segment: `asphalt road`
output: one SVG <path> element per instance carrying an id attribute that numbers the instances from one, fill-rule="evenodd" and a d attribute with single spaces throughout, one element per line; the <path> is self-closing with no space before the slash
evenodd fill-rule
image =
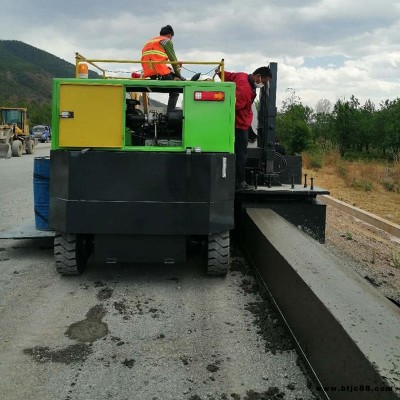
<path id="1" fill-rule="evenodd" d="M 233 249 L 232 268 L 225 279 L 204 276 L 202 253 L 194 252 L 186 265 L 94 265 L 89 261 L 87 273 L 78 277 L 60 277 L 54 269 L 51 239 L 13 240 L 0 240 L 0 398 L 10 400 L 79 400 L 216 399 L 315 399 L 307 387 L 308 379 L 302 370 L 293 345 L 268 302 L 261 298 L 247 265 L 239 250 Z M 0 232 L 32 218 L 33 213 L 32 185 L 33 156 L 0 160 Z M 42 144 L 34 156 L 48 155 L 50 145 Z"/>

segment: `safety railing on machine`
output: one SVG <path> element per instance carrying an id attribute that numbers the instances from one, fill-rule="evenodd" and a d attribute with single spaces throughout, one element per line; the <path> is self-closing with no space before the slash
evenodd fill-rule
<path id="1" fill-rule="evenodd" d="M 129 60 L 94 59 L 89 59 L 76 52 L 75 57 L 76 66 L 75 71 L 76 78 L 88 78 L 89 70 L 88 64 L 89 65 L 101 72 L 100 73 L 102 79 L 146 79 L 142 77 L 141 69 L 134 71 L 123 71 L 109 70 L 99 65 L 100 64 L 127 64 L 142 65 L 143 63 L 162 64 L 179 65 L 179 67 L 193 73 L 200 75 L 200 72 L 192 71 L 185 66 L 190 65 L 211 65 L 214 67 L 209 71 L 204 73 L 205 76 L 213 72 L 214 74 L 211 80 L 214 80 L 218 70 L 220 72 L 219 76 L 222 82 L 224 79 L 224 58 L 220 61 L 210 61 L 206 62 L 202 61 L 161 61 L 157 62 L 153 61 Z M 127 78 L 126 76 L 122 77 L 117 75 L 107 75 L 110 74 L 119 74 L 117 73 L 131 74 Z"/>

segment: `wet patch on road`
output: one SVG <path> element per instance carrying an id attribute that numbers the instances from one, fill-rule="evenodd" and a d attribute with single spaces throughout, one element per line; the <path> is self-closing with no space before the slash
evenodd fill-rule
<path id="1" fill-rule="evenodd" d="M 253 325 L 258 328 L 257 333 L 262 336 L 265 342 L 265 348 L 273 354 L 284 351 L 295 350 L 295 346 L 292 340 L 288 334 L 287 330 L 270 299 L 266 296 L 260 296 L 260 300 L 249 302 L 245 307 L 246 310 L 252 313 L 255 319 Z M 255 280 L 252 272 L 245 258 L 237 256 L 232 259 L 231 270 L 236 271 L 242 274 L 242 281 L 240 287 L 244 294 L 257 294 L 261 291 Z"/>
<path id="2" fill-rule="evenodd" d="M 129 368 L 132 368 L 134 365 L 136 361 L 133 359 L 126 359 L 121 363 L 125 366 Z"/>
<path id="3" fill-rule="evenodd" d="M 107 288 L 100 289 L 98 293 L 97 294 L 97 298 L 102 301 L 103 300 L 107 300 L 111 298 L 113 293 L 113 290 L 109 288 L 105 287 Z"/>
<path id="4" fill-rule="evenodd" d="M 220 368 L 221 361 L 219 360 L 215 360 L 215 361 L 209 364 L 208 364 L 206 368 L 209 373 L 209 374 L 208 378 L 212 381 L 215 381 L 216 379 L 215 375 L 214 374 L 218 372 Z M 213 357 L 216 357 L 216 355 L 213 355 Z"/>
<path id="5" fill-rule="evenodd" d="M 110 339 L 112 342 L 116 343 L 116 346 L 120 346 L 130 343 L 128 342 L 122 341 L 120 337 L 111 336 Z M 107 338 L 102 339 L 104 340 Z"/>
<path id="6" fill-rule="evenodd" d="M 158 318 L 160 317 L 160 313 L 164 314 L 164 311 L 156 308 L 154 307 L 153 307 L 149 309 L 149 311 L 151 314 L 152 318 Z"/>
<path id="7" fill-rule="evenodd" d="M 104 309 L 103 305 L 99 304 L 91 308 L 86 315 L 85 319 L 77 322 L 70 325 L 65 333 L 65 335 L 72 339 L 76 340 L 80 342 L 93 342 L 105 336 L 109 333 L 108 326 L 105 322 L 102 322 L 102 320 L 106 314 L 106 310 Z"/>
<path id="8" fill-rule="evenodd" d="M 93 352 L 90 346 L 86 344 L 74 344 L 62 349 L 56 350 L 50 350 L 49 347 L 41 346 L 37 346 L 32 348 L 24 349 L 23 353 L 32 357 L 36 362 L 41 363 L 53 362 L 66 364 L 77 363 L 86 361 L 87 357 Z"/>
<path id="9" fill-rule="evenodd" d="M 253 281 L 248 280 L 250 279 L 243 279 L 240 285 L 245 295 L 250 294 L 254 294 L 259 292 L 259 290 L 258 285 Z"/>
<path id="10" fill-rule="evenodd" d="M 251 302 L 244 308 L 251 312 L 255 318 L 254 324 L 258 329 L 257 333 L 261 335 L 265 342 L 266 349 L 270 351 L 273 355 L 278 351 L 287 351 L 296 349 L 294 343 L 288 335 L 286 327 L 281 322 L 277 314 L 272 309 L 272 305 L 267 303 L 267 299 L 263 301 Z"/>
<path id="11" fill-rule="evenodd" d="M 285 393 L 280 391 L 279 388 L 275 387 L 270 387 L 267 391 L 263 392 L 262 393 L 251 390 L 247 392 L 245 398 L 244 396 L 243 400 L 267 400 L 284 399 L 285 397 Z"/>
<path id="12" fill-rule="evenodd" d="M 160 318 L 161 314 L 165 314 L 165 312 L 158 308 L 149 304 L 154 300 L 152 299 L 140 300 L 136 300 L 136 302 L 128 301 L 124 298 L 119 301 L 115 301 L 113 304 L 114 308 L 118 313 L 122 315 L 124 320 L 129 320 L 132 316 L 137 315 L 143 315 L 147 313 L 151 315 L 152 318 Z"/>
<path id="13" fill-rule="evenodd" d="M 214 364 L 208 364 L 206 368 L 208 371 L 213 373 L 218 371 L 219 370 L 219 366 L 218 366 Z"/>
<path id="14" fill-rule="evenodd" d="M 243 256 L 238 256 L 234 257 L 231 257 L 230 271 L 234 273 L 231 275 L 236 275 L 235 272 L 239 272 L 243 274 L 244 275 L 251 275 L 251 270 L 246 260 Z"/>
<path id="15" fill-rule="evenodd" d="M 126 304 L 126 300 L 124 299 L 121 301 L 115 301 L 114 303 L 114 307 L 116 311 L 118 311 L 119 314 L 124 315 L 128 315 L 129 313 L 129 308 Z"/>
<path id="16" fill-rule="evenodd" d="M 189 365 L 189 362 L 192 361 L 190 357 L 185 356 L 181 356 L 180 359 L 185 366 Z"/>
<path id="17" fill-rule="evenodd" d="M 207 395 L 207 400 L 277 400 L 285 398 L 285 393 L 280 391 L 278 387 L 271 387 L 263 392 L 259 392 L 251 390 L 247 391 L 244 397 L 242 397 L 235 393 L 228 394 L 224 393 L 216 397 Z M 187 400 L 202 400 L 202 397 L 197 395 L 193 395 Z M 297 398 L 297 400 L 302 400 L 301 398 Z"/>

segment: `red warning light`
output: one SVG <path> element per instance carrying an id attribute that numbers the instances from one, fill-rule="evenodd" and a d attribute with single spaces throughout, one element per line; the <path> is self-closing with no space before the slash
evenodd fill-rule
<path id="1" fill-rule="evenodd" d="M 197 101 L 224 101 L 225 95 L 225 93 L 221 91 L 195 91 L 194 94 L 194 100 Z"/>

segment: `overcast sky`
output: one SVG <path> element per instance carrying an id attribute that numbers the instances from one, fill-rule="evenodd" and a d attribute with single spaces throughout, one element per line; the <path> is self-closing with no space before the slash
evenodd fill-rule
<path id="1" fill-rule="evenodd" d="M 146 0 L 142 1 L 124 0 L 62 0 L 1 0 L 1 39 L 19 40 L 74 63 L 74 53 L 78 52 L 89 58 L 139 60 L 144 41 L 159 34 L 160 27 L 169 24 L 175 29 L 174 45 L 178 59 L 185 61 L 218 61 L 224 57 L 226 70 L 251 72 L 257 67 L 273 62 L 278 62 L 278 107 L 288 95 L 288 88 L 294 89 L 303 103 L 314 108 L 318 100 L 326 98 L 333 103 L 339 98 L 349 99 L 352 94 L 363 103 L 369 98 L 378 106 L 381 100 L 400 98 L 400 0 L 286 0 L 273 1 L 263 0 L 227 0 L 220 2 L 210 0 L 194 1 Z M 187 66 L 193 72 L 206 72 L 197 66 Z M 183 75 L 190 78 L 194 73 L 184 70 Z M 129 69 L 125 64 L 120 70 L 125 71 Z"/>

